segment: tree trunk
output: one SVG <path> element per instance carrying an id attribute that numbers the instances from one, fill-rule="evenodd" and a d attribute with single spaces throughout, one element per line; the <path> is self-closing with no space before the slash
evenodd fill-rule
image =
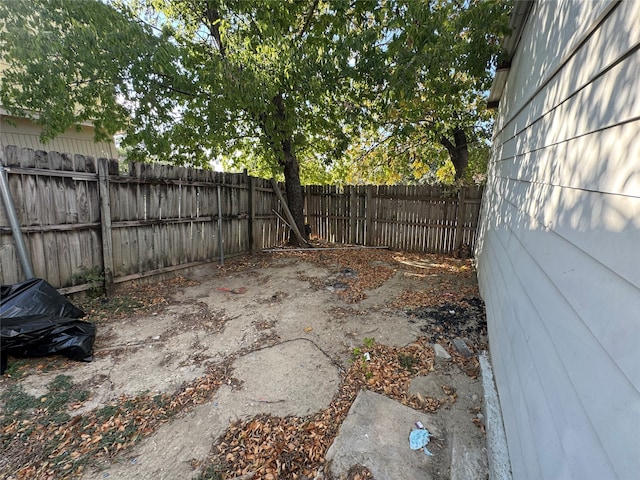
<path id="1" fill-rule="evenodd" d="M 455 179 L 458 180 L 464 176 L 469 160 L 468 153 L 467 138 L 464 130 L 460 128 L 456 128 L 453 132 L 453 144 L 448 138 L 444 136 L 441 138 L 441 142 L 447 149 L 455 170 Z"/>
<path id="2" fill-rule="evenodd" d="M 308 235 L 306 232 L 304 218 L 304 200 L 302 190 L 298 161 L 293 146 L 292 135 L 291 131 L 286 125 L 286 112 L 282 95 L 280 94 L 273 97 L 273 103 L 276 108 L 276 118 L 277 124 L 276 129 L 278 132 L 277 141 L 272 142 L 272 146 L 278 149 L 277 154 L 281 164 L 284 168 L 285 186 L 288 207 L 301 234 L 308 240 Z M 290 231 L 289 239 L 289 243 L 297 247 L 299 243 L 294 233 Z"/>
<path id="3" fill-rule="evenodd" d="M 288 139 L 283 141 L 283 152 L 285 157 L 284 166 L 285 187 L 287 196 L 287 203 L 297 226 L 301 234 L 307 239 L 309 239 L 305 229 L 304 214 L 304 201 L 300 179 L 299 167 L 297 159 L 291 147 L 291 141 Z M 290 232 L 289 241 L 292 244 L 297 246 L 299 242 L 293 232 Z"/>

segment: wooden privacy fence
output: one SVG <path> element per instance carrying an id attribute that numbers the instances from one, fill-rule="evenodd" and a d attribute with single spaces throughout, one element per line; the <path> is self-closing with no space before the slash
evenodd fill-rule
<path id="1" fill-rule="evenodd" d="M 128 174 L 119 174 L 118 161 L 9 147 L 0 150 L 1 160 L 6 169 L 11 193 L 35 275 L 68 293 L 89 288 L 81 272 L 93 269 L 104 273 L 106 284 L 119 283 L 200 264 L 277 245 L 285 241 L 287 230 L 272 210 L 281 211 L 277 198 L 269 181 L 248 176 L 157 164 L 130 163 Z M 0 207 L 0 284 L 10 284 L 23 279 L 5 209 Z"/>
<path id="2" fill-rule="evenodd" d="M 457 189 L 434 186 L 353 186 L 340 187 L 327 185 L 306 187 L 306 213 L 313 230 L 318 236 L 331 242 L 358 244 L 372 246 L 388 246 L 395 249 L 433 253 L 452 253 L 463 245 L 473 249 L 482 195 L 482 187 L 465 187 Z"/>
<path id="3" fill-rule="evenodd" d="M 282 221 L 282 209 L 270 181 L 241 174 L 233 174 L 157 164 L 130 163 L 127 173 L 120 173 L 118 161 L 9 147 L 0 148 L 0 162 L 4 166 L 17 216 L 35 276 L 45 279 L 65 293 L 85 290 L 91 286 L 87 270 L 103 275 L 106 286 L 176 270 L 280 245 L 288 238 L 288 228 Z M 464 188 L 457 192 L 429 186 L 392 187 L 356 186 L 351 187 L 311 186 L 305 188 L 306 215 L 314 236 L 330 242 L 389 247 L 396 249 L 434 253 L 451 253 L 463 243 L 473 247 L 482 191 L 478 188 Z M 12 284 L 24 278 L 5 208 L 0 208 L 0 284 Z"/>

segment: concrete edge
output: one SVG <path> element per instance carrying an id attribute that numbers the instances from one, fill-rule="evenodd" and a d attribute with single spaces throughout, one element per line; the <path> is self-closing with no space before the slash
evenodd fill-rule
<path id="1" fill-rule="evenodd" d="M 512 480 L 511 466 L 499 399 L 496 388 L 490 360 L 487 352 L 483 351 L 478 357 L 480 365 L 484 395 L 485 424 L 487 444 L 487 452 L 489 468 L 489 480 Z"/>

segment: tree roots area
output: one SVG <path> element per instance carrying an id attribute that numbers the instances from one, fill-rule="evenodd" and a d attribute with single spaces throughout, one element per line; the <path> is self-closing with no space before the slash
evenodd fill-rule
<path id="1" fill-rule="evenodd" d="M 9 369 L 0 379 L 0 477 L 11 479 L 326 479 L 409 478 L 403 466 L 393 467 L 393 455 L 373 454 L 396 449 L 421 473 L 419 478 L 450 478 L 456 444 L 484 448 L 482 389 L 476 354 L 487 348 L 486 320 L 470 260 L 376 249 L 317 249 L 309 251 L 283 250 L 228 260 L 225 265 L 211 264 L 184 271 L 181 277 L 128 286 L 110 297 L 72 298 L 98 327 L 92 363 L 77 363 L 58 356 L 29 359 L 9 358 Z M 366 445 L 360 455 L 329 458 L 328 454 L 360 393 L 373 393 L 408 410 L 407 422 L 385 427 L 399 430 L 374 436 L 364 428 L 357 443 Z M 428 453 L 410 449 L 409 436 L 416 419 L 428 421 L 431 437 Z M 370 412 L 370 429 L 384 424 L 384 412 Z M 486 456 L 477 459 L 477 479 L 486 477 Z M 397 437 L 396 445 L 380 445 Z M 469 350 L 460 353 L 460 339 Z"/>

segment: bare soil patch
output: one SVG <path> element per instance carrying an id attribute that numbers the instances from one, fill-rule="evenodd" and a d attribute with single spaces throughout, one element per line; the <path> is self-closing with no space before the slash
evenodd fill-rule
<path id="1" fill-rule="evenodd" d="M 451 341 L 462 336 L 475 352 L 487 347 L 484 314 L 470 260 L 379 250 L 357 249 L 303 252 L 288 251 L 238 258 L 221 267 L 213 264 L 198 268 L 175 280 L 128 287 L 113 298 L 75 300 L 98 326 L 94 362 L 85 364 L 54 357 L 38 359 L 10 359 L 9 373 L 0 378 L 0 477 L 17 479 L 80 478 L 255 478 L 330 478 L 324 470 L 324 456 L 359 389 L 367 388 L 418 410 L 439 416 L 442 437 L 434 440 L 434 471 L 448 473 L 452 435 L 467 435 L 471 441 L 482 441 L 481 423 L 478 418 L 481 392 L 476 358 L 459 356 Z M 410 386 L 418 378 L 436 379 L 441 391 L 428 393 Z M 436 361 L 431 343 L 437 340 L 452 356 L 451 362 Z M 371 478 L 364 467 L 355 465 L 349 478 Z"/>

